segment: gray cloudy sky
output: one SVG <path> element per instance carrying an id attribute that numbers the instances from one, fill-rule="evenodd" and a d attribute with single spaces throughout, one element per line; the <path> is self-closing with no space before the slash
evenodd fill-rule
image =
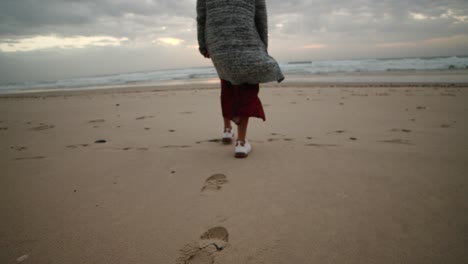
<path id="1" fill-rule="evenodd" d="M 202 58 L 197 52 L 195 0 L 0 0 L 0 82 L 54 79 L 125 72 L 193 66 L 211 65 L 210 61 Z M 280 62 L 295 60 L 400 57 L 415 56 L 468 55 L 468 0 L 377 0 L 267 0 L 270 40 L 269 52 Z"/>

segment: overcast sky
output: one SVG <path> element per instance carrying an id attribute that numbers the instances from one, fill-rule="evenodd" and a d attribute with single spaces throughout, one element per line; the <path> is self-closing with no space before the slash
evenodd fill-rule
<path id="1" fill-rule="evenodd" d="M 211 65 L 210 61 L 202 58 L 197 51 L 195 0 L 0 0 L 0 82 L 43 80 L 182 67 Z M 279 61 L 331 59 L 399 57 L 415 56 L 468 55 L 468 0 L 462 0 L 271 0 L 267 0 L 270 41 L 269 53 Z"/>

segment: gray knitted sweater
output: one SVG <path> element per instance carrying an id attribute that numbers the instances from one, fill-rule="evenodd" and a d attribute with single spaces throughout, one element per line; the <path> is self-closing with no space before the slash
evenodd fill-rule
<path id="1" fill-rule="evenodd" d="M 200 53 L 205 54 L 209 54 L 220 78 L 229 81 L 234 84 L 248 83 L 253 84 L 274 81 L 282 81 L 284 77 L 277 63 L 267 52 L 268 41 L 267 18 L 266 5 L 265 0 L 197 0 L 197 12 L 198 40 Z"/>

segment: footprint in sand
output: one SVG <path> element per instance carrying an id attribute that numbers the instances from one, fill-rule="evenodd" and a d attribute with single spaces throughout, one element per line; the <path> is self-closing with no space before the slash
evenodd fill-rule
<path id="1" fill-rule="evenodd" d="M 409 140 L 397 139 L 390 139 L 388 140 L 381 140 L 378 142 L 389 143 L 397 144 L 408 145 L 413 145 Z"/>
<path id="2" fill-rule="evenodd" d="M 134 150 L 145 151 L 146 151 L 150 148 L 143 147 L 137 148 L 125 147 L 121 149 L 125 151 L 136 149 Z"/>
<path id="3" fill-rule="evenodd" d="M 166 145 L 164 146 L 160 147 L 162 148 L 189 148 L 192 146 L 188 145 Z"/>
<path id="4" fill-rule="evenodd" d="M 228 181 L 226 175 L 218 173 L 219 174 L 215 174 L 206 179 L 205 183 L 201 190 L 203 192 L 217 191 L 221 189 L 223 184 L 227 183 Z"/>
<path id="5" fill-rule="evenodd" d="M 210 140 L 197 141 L 196 144 L 198 144 L 206 142 L 214 143 L 218 143 L 222 142 L 222 139 L 208 139 Z"/>
<path id="6" fill-rule="evenodd" d="M 79 144 L 77 145 L 67 145 L 66 148 L 69 148 L 74 149 L 79 147 L 79 146 L 83 147 L 87 147 L 90 145 L 88 144 Z"/>
<path id="7" fill-rule="evenodd" d="M 47 157 L 44 156 L 35 156 L 31 157 L 23 157 L 17 158 L 14 160 L 28 160 L 43 159 Z"/>
<path id="8" fill-rule="evenodd" d="M 295 140 L 292 138 L 270 138 L 266 141 L 270 142 L 279 141 L 283 140 L 281 141 L 285 141 L 290 142 Z"/>
<path id="9" fill-rule="evenodd" d="M 9 148 L 17 151 L 22 151 L 27 149 L 27 147 L 21 146 L 13 146 Z"/>
<path id="10" fill-rule="evenodd" d="M 29 130 L 36 131 L 40 131 L 54 128 L 55 127 L 54 125 L 50 125 L 44 124 L 41 123 L 39 126 L 32 128 Z"/>
<path id="11" fill-rule="evenodd" d="M 137 117 L 136 120 L 142 120 L 150 118 L 153 118 L 155 116 L 139 116 L 141 117 Z"/>
<path id="12" fill-rule="evenodd" d="M 340 145 L 332 144 L 326 144 L 314 143 L 310 143 L 305 145 L 306 146 L 321 147 L 336 147 Z"/>
<path id="13" fill-rule="evenodd" d="M 394 132 L 403 132 L 408 133 L 412 131 L 409 129 L 404 129 L 394 128 L 389 131 Z"/>
<path id="14" fill-rule="evenodd" d="M 336 131 L 332 131 L 325 133 L 328 134 L 334 133 L 337 134 L 342 134 L 348 132 L 345 130 L 334 130 Z"/>
<path id="15" fill-rule="evenodd" d="M 181 254 L 177 261 L 177 264 L 210 264 L 214 263 L 215 254 L 223 250 L 227 246 L 228 240 L 229 235 L 227 229 L 221 226 L 217 226 L 210 229 L 203 233 L 200 237 L 199 241 L 188 244 L 181 249 Z"/>
<path id="16" fill-rule="evenodd" d="M 91 120 L 86 123 L 90 123 L 95 124 L 98 123 L 102 123 L 106 121 L 105 119 L 94 119 L 96 120 Z"/>
<path id="17" fill-rule="evenodd" d="M 0 127 L 0 131 L 3 130 L 8 130 L 8 127 Z"/>

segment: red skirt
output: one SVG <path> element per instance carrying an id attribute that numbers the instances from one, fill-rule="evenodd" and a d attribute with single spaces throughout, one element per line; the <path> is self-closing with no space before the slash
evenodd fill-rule
<path id="1" fill-rule="evenodd" d="M 227 118 L 233 121 L 238 125 L 239 117 L 255 117 L 263 119 L 265 122 L 265 115 L 261 101 L 258 97 L 259 89 L 259 84 L 249 84 L 233 85 L 228 81 L 221 79 L 221 104 L 223 117 Z"/>

